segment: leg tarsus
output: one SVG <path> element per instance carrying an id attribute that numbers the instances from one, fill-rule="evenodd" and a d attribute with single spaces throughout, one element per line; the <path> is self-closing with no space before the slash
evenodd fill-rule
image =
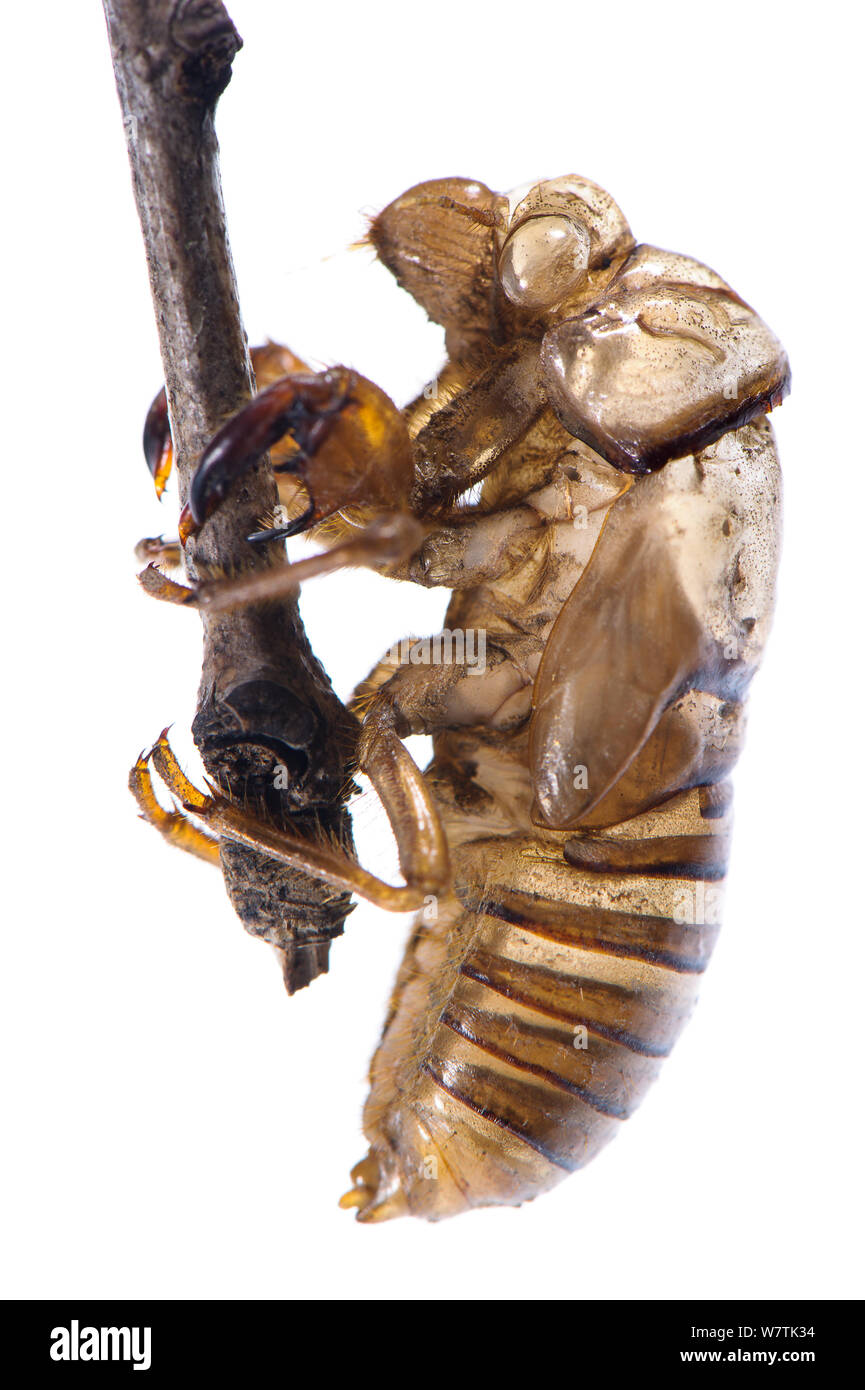
<path id="1" fill-rule="evenodd" d="M 214 798 L 200 791 L 186 776 L 179 764 L 168 741 L 169 725 L 162 732 L 148 755 L 153 761 L 158 773 L 169 789 L 184 807 L 197 814 L 211 805 Z"/>
<path id="2" fill-rule="evenodd" d="M 148 764 L 151 754 L 141 753 L 129 774 L 129 787 L 138 805 L 143 819 L 153 826 L 171 844 L 211 864 L 219 865 L 219 841 L 197 826 L 183 812 L 166 810 L 156 799 Z"/>
<path id="3" fill-rule="evenodd" d="M 135 546 L 135 556 L 138 561 L 156 565 L 163 565 L 169 568 L 180 569 L 182 565 L 182 553 L 179 539 L 159 537 L 143 537 Z"/>
<path id="4" fill-rule="evenodd" d="M 203 581 L 193 587 L 181 586 L 150 564 L 138 577 L 146 593 L 162 601 L 215 612 L 225 611 L 247 604 L 272 600 L 293 594 L 299 584 L 309 579 L 349 567 L 397 564 L 406 559 L 421 544 L 425 531 L 421 523 L 406 512 L 382 516 L 349 539 L 316 556 L 230 579 Z"/>
<path id="5" fill-rule="evenodd" d="M 181 584 L 166 576 L 153 561 L 137 575 L 140 585 L 148 595 L 161 601 L 181 606 L 198 607 L 196 589 Z"/>

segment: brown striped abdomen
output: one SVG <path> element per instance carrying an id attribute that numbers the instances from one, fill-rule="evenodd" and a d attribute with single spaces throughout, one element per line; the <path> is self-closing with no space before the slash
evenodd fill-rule
<path id="1" fill-rule="evenodd" d="M 465 840 L 454 850 L 455 892 L 438 906 L 437 919 L 418 922 L 398 979 L 387 1024 L 371 1070 L 372 1089 L 364 1117 L 371 1156 L 358 1165 L 356 1180 L 369 1190 L 361 1220 L 382 1219 L 405 1212 L 435 1219 L 481 1205 L 520 1203 L 544 1191 L 593 1157 L 638 1105 L 689 1015 L 718 930 L 718 900 L 728 844 L 727 798 L 704 787 L 681 794 L 654 810 L 597 834 L 538 832 Z"/>

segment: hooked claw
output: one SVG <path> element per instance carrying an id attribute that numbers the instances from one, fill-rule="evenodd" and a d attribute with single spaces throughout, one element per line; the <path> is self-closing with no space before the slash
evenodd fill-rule
<path id="1" fill-rule="evenodd" d="M 273 471 L 292 474 L 301 479 L 311 500 L 306 512 L 291 527 L 292 532 L 316 523 L 348 504 L 392 510 L 408 497 L 413 473 L 411 442 L 401 413 L 385 393 L 365 378 L 343 366 L 320 373 L 297 373 L 283 377 L 255 398 L 223 426 L 205 450 L 191 484 L 187 516 L 182 519 L 182 528 L 190 535 L 217 509 L 231 486 L 247 472 L 262 454 L 290 435 L 294 449 L 281 449 Z"/>
<path id="2" fill-rule="evenodd" d="M 164 386 L 151 403 L 145 421 L 143 435 L 143 449 L 148 468 L 154 479 L 157 495 L 161 499 L 173 466 L 173 449 L 166 391 Z M 256 389 L 265 389 L 288 373 L 309 371 L 306 364 L 287 347 L 269 340 L 263 344 L 252 348 L 250 355 Z"/>

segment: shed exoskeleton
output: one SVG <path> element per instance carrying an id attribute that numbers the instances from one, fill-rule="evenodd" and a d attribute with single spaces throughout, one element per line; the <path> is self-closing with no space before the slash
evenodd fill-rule
<path id="1" fill-rule="evenodd" d="M 313 375 L 292 366 L 225 426 L 201 459 L 183 525 L 200 527 L 256 456 L 273 445 L 290 517 L 282 532 L 312 528 L 336 542 L 328 553 L 250 581 L 216 580 L 185 589 L 151 570 L 150 590 L 176 603 L 225 607 L 259 599 L 340 564 L 367 563 L 396 579 L 453 590 L 443 635 L 389 652 L 357 690 L 353 705 L 362 722 L 357 761 L 380 791 L 397 839 L 405 887 L 386 885 L 331 846 L 311 847 L 186 784 L 163 738 L 154 752 L 159 771 L 203 829 L 174 825 L 175 839 L 201 835 L 238 841 L 391 908 L 419 907 L 373 1064 L 364 1127 L 369 1146 L 343 1202 L 367 1222 L 407 1213 L 436 1219 L 487 1204 L 518 1204 L 544 1191 L 594 1155 L 639 1102 L 687 1018 L 717 933 L 729 834 L 729 774 L 742 746 L 744 701 L 770 625 L 779 543 L 780 475 L 768 413 L 789 388 L 789 364 L 775 336 L 718 275 L 693 259 L 636 243 L 618 205 L 591 181 L 571 175 L 500 196 L 475 181 L 448 178 L 415 186 L 373 219 L 368 238 L 383 262 L 445 332 L 448 357 L 436 390 L 400 411 L 377 386 L 344 367 Z M 148 459 L 159 482 L 165 476 L 166 424 L 152 414 Z M 433 735 L 434 760 L 421 775 L 401 742 L 413 732 Z M 140 796 L 149 795 L 148 758 L 136 765 Z"/>

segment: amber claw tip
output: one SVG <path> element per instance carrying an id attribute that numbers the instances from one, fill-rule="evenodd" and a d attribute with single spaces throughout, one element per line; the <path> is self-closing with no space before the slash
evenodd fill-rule
<path id="1" fill-rule="evenodd" d="M 188 502 L 183 508 L 180 514 L 178 528 L 178 532 L 181 543 L 185 546 L 189 539 L 197 535 L 200 529 L 200 524 L 194 519 Z"/>
<path id="2" fill-rule="evenodd" d="M 170 474 L 172 470 L 172 454 L 169 449 L 160 463 L 154 478 L 154 483 L 157 499 L 161 500 L 164 494 Z"/>
<path id="3" fill-rule="evenodd" d="M 168 746 L 168 735 L 173 725 L 170 724 L 163 729 L 149 749 L 142 752 L 141 757 L 145 766 L 149 763 L 160 748 Z"/>

